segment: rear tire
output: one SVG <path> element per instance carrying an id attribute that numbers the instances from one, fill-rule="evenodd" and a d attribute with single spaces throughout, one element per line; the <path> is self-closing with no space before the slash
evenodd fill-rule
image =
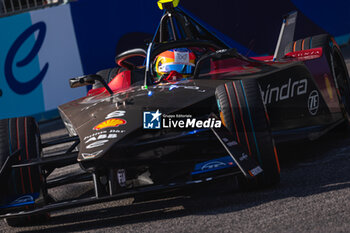
<path id="1" fill-rule="evenodd" d="M 21 118 L 16 118 L 0 120 L 0 166 L 2 166 L 5 160 L 17 150 L 20 149 L 20 153 L 16 159 L 15 157 L 15 162 L 23 162 L 35 159 L 40 158 L 42 153 L 41 143 L 39 130 L 35 119 L 31 117 L 19 117 Z M 45 203 L 45 199 L 47 196 L 44 179 L 41 173 L 41 170 L 39 166 L 33 166 L 15 169 L 12 169 L 11 173 L 7 180 L 7 184 L 3 185 L 2 195 L 6 198 L 13 197 L 18 197 L 31 194 L 37 194 L 40 196 L 34 201 L 36 201 L 35 205 L 41 205 Z M 48 219 L 48 214 L 37 215 L 28 217 L 11 218 L 5 219 L 8 225 L 16 227 L 18 226 L 29 225 L 35 223 L 39 220 Z M 22 210 L 33 208 L 32 204 L 31 206 L 24 206 Z"/>
<path id="2" fill-rule="evenodd" d="M 309 37 L 292 42 L 287 45 L 285 49 L 285 54 L 298 51 L 317 48 L 321 47 L 326 55 L 329 64 L 332 70 L 331 71 L 337 83 L 338 88 L 340 96 L 338 96 L 344 117 L 348 126 L 350 126 L 350 81 L 348 71 L 343 57 L 341 52 L 334 39 L 330 35 L 326 34 L 321 34 L 311 37 Z"/>
<path id="3" fill-rule="evenodd" d="M 350 125 L 350 80 L 347 68 L 343 57 L 340 50 L 337 46 L 332 47 L 332 52 L 331 57 L 332 55 L 331 63 L 333 71 L 337 84 L 340 96 L 339 95 L 339 100 L 345 120 L 346 120 L 346 124 L 349 129 Z"/>
<path id="4" fill-rule="evenodd" d="M 268 118 L 257 81 L 253 79 L 248 79 L 246 80 L 238 80 L 219 86 L 216 90 L 216 97 L 218 101 L 220 116 L 223 123 L 234 136 L 237 142 L 245 148 L 246 152 L 256 160 L 264 170 L 264 174 L 257 177 L 256 179 L 248 180 L 242 176 L 239 179 L 239 186 L 244 189 L 252 189 L 268 187 L 279 183 L 280 177 L 280 171 L 277 153 L 270 130 L 270 126 Z"/>
<path id="5" fill-rule="evenodd" d="M 321 34 L 315 36 L 304 38 L 306 39 L 300 39 L 296 41 L 291 42 L 286 46 L 285 50 L 285 54 L 292 52 L 294 52 L 306 50 L 321 47 L 327 51 L 328 52 L 330 48 L 330 46 L 331 36 L 327 34 Z"/>

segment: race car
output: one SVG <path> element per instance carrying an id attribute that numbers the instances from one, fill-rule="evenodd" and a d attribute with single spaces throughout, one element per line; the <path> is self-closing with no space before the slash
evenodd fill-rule
<path id="1" fill-rule="evenodd" d="M 241 188 L 252 189 L 268 187 L 279 183 L 280 173 L 276 144 L 294 142 L 300 140 L 314 140 L 340 124 L 349 124 L 350 101 L 349 76 L 340 49 L 332 37 L 328 35 L 317 35 L 293 42 L 296 12 L 289 14 L 284 19 L 274 55 L 262 57 L 245 57 L 178 7 L 179 0 L 161 0 L 157 3 L 164 13 L 153 39 L 144 49 L 138 48 L 116 55 L 117 67 L 70 80 L 71 88 L 93 85 L 87 96 L 59 106 L 59 112 L 70 136 L 42 143 L 37 123 L 32 117 L 23 117 L 0 120 L 0 179 L 2 187 L 0 191 L 0 217 L 5 219 L 10 226 L 17 226 L 47 219 L 50 211 L 92 204 L 129 197 L 147 196 L 230 178 Z M 48 193 L 49 188 L 92 180 L 94 184 L 94 195 L 76 199 L 55 200 Z M 79 163 L 81 172 L 50 178 L 53 170 Z M 71 143 L 66 152 L 47 155 L 42 153 L 43 149 L 65 143 Z M 132 62 L 133 57 L 144 58 L 144 64 L 138 65 Z M 175 66 L 163 67 L 166 59 L 171 59 L 171 65 L 181 65 L 179 70 Z M 164 60 L 160 59 L 164 54 L 169 54 Z M 186 65 L 180 62 L 186 60 Z"/>

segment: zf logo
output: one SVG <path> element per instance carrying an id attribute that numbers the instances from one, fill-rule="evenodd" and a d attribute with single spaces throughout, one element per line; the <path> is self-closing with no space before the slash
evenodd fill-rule
<path id="1" fill-rule="evenodd" d="M 143 128 L 146 129 L 160 129 L 161 127 L 161 114 L 158 109 L 156 112 L 144 112 L 143 115 Z"/>
<path id="2" fill-rule="evenodd" d="M 319 95 L 317 91 L 315 90 L 311 92 L 308 99 L 308 108 L 311 115 L 316 115 L 318 111 L 319 105 Z"/>

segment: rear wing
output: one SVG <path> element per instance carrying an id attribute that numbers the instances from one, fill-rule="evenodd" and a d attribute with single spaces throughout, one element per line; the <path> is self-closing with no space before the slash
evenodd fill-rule
<path id="1" fill-rule="evenodd" d="M 274 61 L 279 59 L 283 57 L 284 55 L 284 50 L 288 43 L 292 42 L 294 39 L 294 35 L 296 22 L 298 12 L 294 11 L 283 17 L 283 21 L 279 36 L 274 55 L 273 59 Z"/>

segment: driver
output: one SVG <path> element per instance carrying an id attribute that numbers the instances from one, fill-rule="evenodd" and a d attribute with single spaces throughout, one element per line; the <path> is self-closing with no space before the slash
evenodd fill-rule
<path id="1" fill-rule="evenodd" d="M 190 49 L 184 48 L 178 48 L 166 51 L 158 55 L 155 62 L 155 69 L 158 81 L 159 80 L 164 78 L 168 80 L 175 77 L 171 76 L 177 76 L 174 78 L 187 78 L 191 76 L 194 72 L 196 56 Z"/>

